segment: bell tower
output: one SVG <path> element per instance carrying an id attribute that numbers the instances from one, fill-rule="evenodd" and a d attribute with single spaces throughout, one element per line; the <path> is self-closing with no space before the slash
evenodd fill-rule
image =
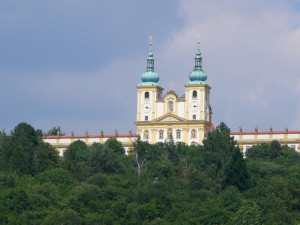
<path id="1" fill-rule="evenodd" d="M 147 70 L 141 75 L 142 82 L 137 85 L 137 119 L 135 123 L 137 127 L 137 133 L 143 141 L 147 141 L 153 144 L 158 142 L 173 141 L 177 143 L 183 142 L 189 145 L 201 145 L 206 133 L 211 130 L 212 125 L 211 121 L 210 96 L 210 86 L 206 83 L 207 75 L 202 69 L 202 59 L 198 40 L 198 48 L 196 53 L 194 70 L 189 75 L 190 81 L 185 84 L 185 94 L 179 97 L 172 88 L 163 96 L 163 88 L 158 85 L 159 76 L 154 70 L 154 59 L 152 49 L 152 37 L 150 37 L 150 48 L 147 60 Z"/>
<path id="2" fill-rule="evenodd" d="M 137 128 L 137 132 L 142 138 L 142 134 L 147 139 L 151 139 L 151 133 L 148 129 L 144 135 L 144 126 L 150 122 L 157 118 L 157 106 L 156 101 L 162 97 L 163 88 L 160 87 L 157 82 L 159 81 L 159 75 L 154 70 L 154 59 L 152 49 L 152 36 L 150 36 L 150 49 L 148 54 L 147 63 L 147 67 L 146 72 L 143 73 L 141 77 L 142 82 L 137 85 L 137 123 L 136 121 Z"/>
<path id="3" fill-rule="evenodd" d="M 198 133 L 197 138 L 200 144 L 204 138 L 206 133 L 211 130 L 212 124 L 212 113 L 210 105 L 210 91 L 211 87 L 206 83 L 207 75 L 202 68 L 202 58 L 199 45 L 201 41 L 197 40 L 198 48 L 196 52 L 194 71 L 190 72 L 189 77 L 190 81 L 185 84 L 185 92 L 187 109 L 185 113 L 185 119 L 199 123 L 198 124 Z"/>

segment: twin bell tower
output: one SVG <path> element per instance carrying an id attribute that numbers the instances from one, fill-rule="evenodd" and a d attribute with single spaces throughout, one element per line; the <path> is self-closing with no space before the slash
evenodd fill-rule
<path id="1" fill-rule="evenodd" d="M 147 141 L 153 144 L 157 142 L 163 142 L 172 140 L 176 143 L 183 142 L 189 145 L 201 145 L 205 136 L 212 128 L 212 111 L 210 105 L 210 91 L 211 87 L 206 83 L 207 75 L 202 68 L 202 58 L 199 46 L 200 42 L 198 39 L 198 48 L 196 52 L 194 69 L 189 75 L 190 81 L 185 84 L 185 94 L 179 97 L 172 88 L 163 95 L 163 88 L 158 84 L 160 76 L 154 71 L 154 56 L 152 50 L 152 38 L 150 35 L 150 48 L 147 60 L 147 70 L 142 74 L 141 78 L 142 82 L 137 85 L 137 120 L 135 123 L 137 127 L 137 133 L 143 141 Z"/>

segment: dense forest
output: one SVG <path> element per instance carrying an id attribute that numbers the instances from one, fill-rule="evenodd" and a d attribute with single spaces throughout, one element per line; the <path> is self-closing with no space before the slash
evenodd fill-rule
<path id="1" fill-rule="evenodd" d="M 84 142 L 76 141 L 71 144 L 61 158 L 55 149 L 42 141 L 42 132 L 25 123 L 20 123 L 10 133 L 0 132 L 0 224 L 98 224 L 131 225 L 202 224 L 253 225 L 300 224 L 300 154 L 286 146 L 282 146 L 276 141 L 255 146 L 248 150 L 245 159 L 230 135 L 230 129 L 222 122 L 214 132 L 209 133 L 202 146 L 188 146 L 183 143 L 175 145 L 172 141 L 153 145 L 137 140 L 130 155 L 126 155 L 121 143 L 114 139 L 110 139 L 104 144 L 96 143 L 88 147 Z"/>

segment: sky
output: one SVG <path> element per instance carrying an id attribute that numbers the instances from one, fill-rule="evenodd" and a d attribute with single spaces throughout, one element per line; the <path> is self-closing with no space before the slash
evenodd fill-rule
<path id="1" fill-rule="evenodd" d="M 211 105 L 213 112 L 213 123 L 217 125 L 224 121 L 232 131 L 237 131 L 240 126 L 246 131 L 254 130 L 256 126 L 261 130 L 268 130 L 271 125 L 274 130 L 283 130 L 287 125 L 290 130 L 300 130 L 300 0 L 168 0 L 164 1 L 126 0 L 76 0 L 43 1 L 37 0 L 0 0 L 0 129 L 11 130 L 20 122 L 27 122 L 35 128 L 47 131 L 59 125 L 64 133 L 70 134 L 72 130 L 77 134 L 99 134 L 101 129 L 106 134 L 113 134 L 115 129 L 120 133 L 137 132 L 135 127 L 137 100 L 136 85 L 141 82 L 141 75 L 146 69 L 146 60 L 149 49 L 149 36 L 153 35 L 153 50 L 155 61 L 155 70 L 160 76 L 159 84 L 167 91 L 172 83 L 177 94 L 181 96 L 184 92 L 184 84 L 189 81 L 188 76 L 193 69 L 195 52 L 197 48 L 197 35 L 200 34 L 200 47 L 203 59 L 203 68 L 208 75 L 207 82 L 211 87 Z"/>

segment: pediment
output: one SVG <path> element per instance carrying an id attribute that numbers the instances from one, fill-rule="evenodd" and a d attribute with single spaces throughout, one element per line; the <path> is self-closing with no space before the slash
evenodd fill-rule
<path id="1" fill-rule="evenodd" d="M 183 122 L 187 121 L 187 120 L 183 118 L 178 116 L 171 113 L 167 113 L 169 114 L 166 114 L 152 121 L 155 122 Z"/>

